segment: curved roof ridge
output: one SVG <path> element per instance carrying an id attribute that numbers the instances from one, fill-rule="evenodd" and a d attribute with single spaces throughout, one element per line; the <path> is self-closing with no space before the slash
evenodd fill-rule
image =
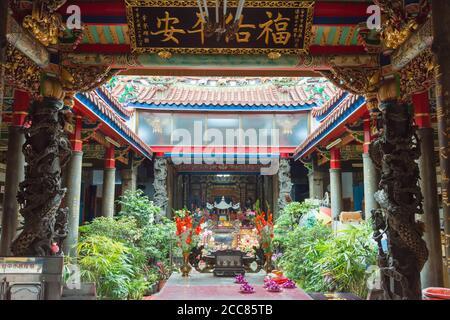
<path id="1" fill-rule="evenodd" d="M 337 89 L 334 94 L 334 96 L 323 105 L 320 107 L 313 107 L 311 112 L 313 117 L 317 117 L 321 116 L 330 111 L 334 108 L 336 107 L 336 103 L 340 100 L 345 93 L 347 93 L 346 91 L 341 89 Z"/>
<path id="2" fill-rule="evenodd" d="M 129 118 L 134 114 L 134 110 L 127 107 L 116 98 L 111 92 L 111 91 L 104 86 L 101 86 L 96 89 L 100 92 L 100 97 L 111 107 L 116 110 L 127 118 Z"/>
<path id="3" fill-rule="evenodd" d="M 104 101 L 96 90 L 91 91 L 82 93 L 82 92 L 76 94 L 76 98 L 87 107 L 91 107 L 84 103 L 80 97 L 83 97 L 88 100 L 92 104 L 107 118 L 106 121 L 101 119 L 113 128 L 116 127 L 115 131 L 119 133 L 126 142 L 131 142 L 132 146 L 145 156 L 151 159 L 152 152 L 150 147 L 145 143 L 111 107 Z M 90 110 L 95 113 L 95 110 Z"/>
<path id="4" fill-rule="evenodd" d="M 314 141 L 317 139 L 329 129 L 335 122 L 341 116 L 355 104 L 359 99 L 363 98 L 364 102 L 360 105 L 364 105 L 365 99 L 361 96 L 352 94 L 348 94 L 348 96 L 335 108 L 331 112 L 319 125 L 314 131 L 310 133 L 300 146 L 297 147 L 295 154 L 300 154 L 301 157 L 319 141 Z"/>

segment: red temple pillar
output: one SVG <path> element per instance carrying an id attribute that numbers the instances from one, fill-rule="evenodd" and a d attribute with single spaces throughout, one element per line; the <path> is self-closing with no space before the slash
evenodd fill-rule
<path id="1" fill-rule="evenodd" d="M 421 282 L 423 288 L 432 287 L 440 287 L 444 286 L 441 236 L 437 186 L 436 163 L 434 152 L 434 131 L 431 125 L 429 99 L 427 90 L 425 92 L 414 94 L 412 97 L 415 113 L 415 122 L 418 127 L 417 132 L 420 140 L 421 156 L 419 160 L 420 180 L 420 185 L 423 196 L 423 207 L 424 213 L 422 219 L 425 224 L 425 228 L 424 239 L 427 245 L 429 252 L 429 257 L 421 272 Z"/>
<path id="2" fill-rule="evenodd" d="M 102 215 L 106 217 L 113 217 L 114 213 L 115 183 L 115 170 L 116 172 L 115 163 L 115 148 L 112 144 L 106 149 L 105 156 L 105 164 L 103 178 L 102 206 Z"/>
<path id="3" fill-rule="evenodd" d="M 22 151 L 22 147 L 25 142 L 25 136 L 22 128 L 25 122 L 26 117 L 28 113 L 27 111 L 30 105 L 30 93 L 20 90 L 15 90 L 13 107 L 12 122 L 8 129 L 8 145 L 6 165 L 5 184 L 5 189 L 3 205 L 2 226 L 2 231 L 0 244 L 0 255 L 6 256 L 11 254 L 10 250 L 10 246 L 16 234 L 18 225 L 19 205 L 17 199 L 17 193 L 19 189 L 19 183 L 24 180 L 24 175 L 25 159 Z"/>

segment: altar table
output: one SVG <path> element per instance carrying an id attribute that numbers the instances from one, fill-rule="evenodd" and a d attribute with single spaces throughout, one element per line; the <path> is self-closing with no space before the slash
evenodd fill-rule
<path id="1" fill-rule="evenodd" d="M 243 294 L 239 292 L 240 285 L 234 283 L 234 278 L 218 277 L 214 277 L 211 273 L 204 274 L 192 271 L 190 278 L 183 278 L 180 273 L 173 273 L 160 292 L 145 299 L 154 300 L 312 300 L 312 298 L 299 288 L 293 289 L 283 289 L 283 291 L 278 293 L 272 293 L 263 288 L 263 280 L 265 276 L 265 272 L 261 272 L 256 274 L 246 274 L 246 279 L 255 289 L 255 293 L 251 294 Z"/>

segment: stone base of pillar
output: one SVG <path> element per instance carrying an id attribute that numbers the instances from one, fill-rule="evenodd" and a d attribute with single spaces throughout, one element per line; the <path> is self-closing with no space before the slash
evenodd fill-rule
<path id="1" fill-rule="evenodd" d="M 114 215 L 115 188 L 115 176 L 116 168 L 104 168 L 103 182 L 102 203 L 102 216 L 107 217 L 113 217 Z"/>

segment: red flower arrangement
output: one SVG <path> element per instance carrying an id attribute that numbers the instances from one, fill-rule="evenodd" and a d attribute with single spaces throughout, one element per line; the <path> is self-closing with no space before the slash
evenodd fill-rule
<path id="1" fill-rule="evenodd" d="M 193 217 L 190 211 L 184 209 L 176 212 L 176 216 L 175 220 L 176 224 L 176 234 L 179 239 L 178 244 L 184 253 L 189 252 L 195 247 L 197 246 L 199 240 L 199 236 L 202 230 L 201 225 L 204 221 L 204 217 L 199 222 L 194 221 Z"/>
<path id="2" fill-rule="evenodd" d="M 272 213 L 268 209 L 268 217 L 266 221 L 266 215 L 263 211 L 255 217 L 255 224 L 257 231 L 259 242 L 265 253 L 271 253 L 273 248 L 272 245 L 272 240 L 274 236 L 274 231 L 273 218 Z"/>

